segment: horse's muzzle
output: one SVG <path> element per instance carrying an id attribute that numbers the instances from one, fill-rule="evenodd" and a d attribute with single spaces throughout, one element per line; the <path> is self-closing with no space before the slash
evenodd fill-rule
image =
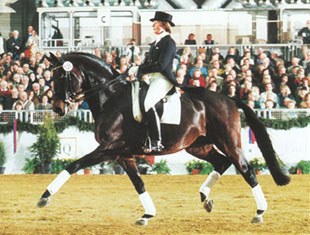
<path id="1" fill-rule="evenodd" d="M 63 116 L 65 115 L 65 111 L 59 107 L 56 107 L 52 110 L 58 114 L 58 115 Z"/>

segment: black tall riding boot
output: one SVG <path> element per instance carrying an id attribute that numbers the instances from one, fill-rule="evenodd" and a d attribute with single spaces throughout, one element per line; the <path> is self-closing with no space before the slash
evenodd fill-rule
<path id="1" fill-rule="evenodd" d="M 150 143 L 149 143 L 143 148 L 145 152 L 153 152 L 151 151 L 157 152 L 161 152 L 164 147 L 161 143 L 161 133 L 160 120 L 157 113 L 155 108 L 153 107 L 146 113 L 147 125 L 148 131 L 150 139 L 151 139 Z"/>

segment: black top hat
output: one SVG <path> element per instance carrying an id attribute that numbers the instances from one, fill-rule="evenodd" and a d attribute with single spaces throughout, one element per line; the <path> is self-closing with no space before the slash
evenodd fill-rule
<path id="1" fill-rule="evenodd" d="M 149 20 L 152 21 L 156 21 L 154 20 L 160 21 L 169 22 L 171 26 L 175 26 L 175 25 L 172 21 L 172 15 L 169 14 L 164 12 L 158 11 L 155 12 L 155 17 Z"/>

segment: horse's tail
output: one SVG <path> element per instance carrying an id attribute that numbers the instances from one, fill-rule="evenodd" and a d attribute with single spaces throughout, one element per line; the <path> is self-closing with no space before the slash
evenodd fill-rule
<path id="1" fill-rule="evenodd" d="M 253 110 L 247 105 L 241 101 L 237 99 L 232 99 L 236 102 L 237 107 L 242 109 L 245 115 L 247 124 L 249 125 L 255 136 L 258 146 L 262 153 L 267 165 L 274 180 L 276 184 L 282 186 L 288 184 L 290 181 L 290 177 L 284 174 L 283 170 L 280 165 L 284 165 L 280 159 L 274 149 L 270 138 L 264 125 L 257 117 Z"/>

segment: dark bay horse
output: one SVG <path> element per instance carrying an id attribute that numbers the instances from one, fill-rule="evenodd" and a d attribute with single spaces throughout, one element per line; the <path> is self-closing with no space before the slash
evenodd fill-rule
<path id="1" fill-rule="evenodd" d="M 144 215 L 137 220 L 137 224 L 146 225 L 151 217 L 155 216 L 156 210 L 151 198 L 145 188 L 133 156 L 145 154 L 141 149 L 146 137 L 146 132 L 143 123 L 138 123 L 133 117 L 131 95 L 131 85 L 121 78 L 117 72 L 101 60 L 92 55 L 84 53 L 69 53 L 58 59 L 52 54 L 47 58 L 53 65 L 54 97 L 53 110 L 61 115 L 66 115 L 66 105 L 71 102 L 75 102 L 84 99 L 88 102 L 95 121 L 95 137 L 99 145 L 95 150 L 72 163 L 53 180 L 42 195 L 38 204 L 39 208 L 49 204 L 50 199 L 70 177 L 74 173 L 81 169 L 92 166 L 108 160 L 115 160 L 119 162 L 127 173 L 137 192 L 142 205 L 145 211 Z M 265 128 L 250 108 L 241 102 L 213 92 L 206 90 L 197 95 L 187 91 L 181 98 L 181 125 L 172 125 L 162 124 L 162 133 L 164 149 L 160 154 L 168 154 L 177 152 L 183 149 L 197 158 L 211 162 L 215 168 L 200 187 L 199 191 L 204 208 L 208 211 L 212 210 L 213 201 L 208 198 L 212 187 L 224 172 L 233 164 L 239 171 L 251 188 L 257 205 L 257 211 L 252 221 L 260 224 L 263 220 L 262 216 L 267 208 L 267 203 L 253 170 L 244 157 L 241 146 L 241 123 L 238 108 L 243 109 L 247 122 L 254 132 L 258 145 L 265 159 L 273 178 L 277 185 L 287 185 L 291 179 L 283 173 L 278 158 Z"/>

